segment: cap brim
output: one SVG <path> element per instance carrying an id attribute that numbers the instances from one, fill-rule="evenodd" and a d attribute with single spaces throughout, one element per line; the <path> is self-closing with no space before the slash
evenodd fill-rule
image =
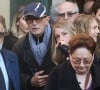
<path id="1" fill-rule="evenodd" d="M 35 12 L 31 12 L 24 15 L 26 16 L 30 15 L 36 17 L 41 17 Z"/>

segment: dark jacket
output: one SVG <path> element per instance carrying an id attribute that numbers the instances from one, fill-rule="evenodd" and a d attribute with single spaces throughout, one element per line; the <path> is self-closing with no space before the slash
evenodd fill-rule
<path id="1" fill-rule="evenodd" d="M 35 58 L 31 50 L 28 37 L 28 33 L 27 35 L 19 40 L 18 41 L 15 45 L 14 49 L 13 50 L 15 51 L 18 56 L 19 60 L 20 68 L 21 72 L 20 70 L 21 76 L 22 90 L 43 90 L 43 87 L 40 88 L 36 87 L 32 87 L 31 84 L 31 80 L 30 82 L 32 75 L 33 77 L 34 73 L 40 70 L 44 70 L 45 71 L 44 74 L 49 74 L 49 73 L 53 67 L 54 65 L 52 62 L 51 57 L 51 53 L 50 55 L 51 51 L 50 53 L 51 47 L 50 49 L 51 45 L 51 40 L 50 43 L 48 45 L 48 50 L 45 56 L 41 66 L 39 66 L 35 59 Z"/>
<path id="2" fill-rule="evenodd" d="M 12 50 L 12 49 L 14 45 L 18 39 L 16 36 L 14 36 L 12 32 L 8 32 L 10 33 L 4 37 L 3 47 L 7 49 L 8 50 Z"/>
<path id="3" fill-rule="evenodd" d="M 5 64 L 9 78 L 10 84 L 9 82 L 10 88 L 10 90 L 20 90 L 20 85 L 19 72 L 18 60 L 15 54 L 5 49 L 2 49 L 1 51 Z M 0 90 L 1 90 L 1 89 L 0 88 Z"/>
<path id="4" fill-rule="evenodd" d="M 46 90 L 81 90 L 81 89 L 78 82 L 76 78 L 75 72 L 71 66 L 68 60 L 65 64 L 59 66 L 52 70 L 52 71 L 49 77 L 48 83 L 45 89 Z M 100 74 L 99 76 L 100 72 L 100 67 L 95 65 L 92 65 L 91 70 L 92 79 L 93 81 L 92 80 L 93 84 L 93 90 L 100 90 Z"/>

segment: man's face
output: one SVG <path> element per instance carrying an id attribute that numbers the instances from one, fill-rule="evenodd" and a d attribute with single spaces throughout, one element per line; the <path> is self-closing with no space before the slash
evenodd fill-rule
<path id="1" fill-rule="evenodd" d="M 49 20 L 49 16 L 42 17 L 40 18 L 36 17 L 29 15 L 31 16 L 26 16 L 26 21 L 29 27 L 29 29 L 33 34 L 34 35 L 37 37 L 39 37 L 43 34 L 45 30 L 45 26 L 48 24 Z"/>
<path id="2" fill-rule="evenodd" d="M 0 38 L 3 37 L 4 37 L 5 30 L 4 26 L 0 23 Z"/>
<path id="3" fill-rule="evenodd" d="M 78 11 L 76 9 L 77 5 L 76 7 L 76 4 L 70 2 L 66 2 L 62 4 L 61 4 L 58 9 L 58 22 L 64 22 L 68 21 L 69 22 L 73 22 L 78 15 Z"/>

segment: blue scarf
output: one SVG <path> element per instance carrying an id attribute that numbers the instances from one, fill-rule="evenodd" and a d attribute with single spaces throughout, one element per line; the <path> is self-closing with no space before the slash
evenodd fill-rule
<path id="1" fill-rule="evenodd" d="M 36 42 L 33 37 L 32 34 L 32 32 L 29 32 L 29 41 L 31 48 L 32 51 L 34 56 L 35 56 L 35 58 L 38 64 L 41 65 L 45 55 L 47 51 L 47 47 L 50 40 L 51 35 L 51 31 L 50 24 L 48 24 L 45 28 L 44 36 L 43 37 L 43 41 L 40 43 L 36 44 Z"/>

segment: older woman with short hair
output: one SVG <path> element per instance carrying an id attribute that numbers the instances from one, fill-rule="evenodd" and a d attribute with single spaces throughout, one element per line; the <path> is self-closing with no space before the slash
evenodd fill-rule
<path id="1" fill-rule="evenodd" d="M 53 69 L 49 77 L 48 82 L 48 83 L 45 90 L 100 90 L 100 77 L 99 73 L 100 69 L 100 66 L 98 66 L 93 63 L 95 50 L 96 46 L 96 44 L 92 37 L 88 36 L 90 35 L 82 34 L 80 34 L 76 36 L 70 40 L 69 45 L 70 46 L 69 49 L 69 54 L 70 60 L 68 61 L 64 64 L 60 65 Z"/>

